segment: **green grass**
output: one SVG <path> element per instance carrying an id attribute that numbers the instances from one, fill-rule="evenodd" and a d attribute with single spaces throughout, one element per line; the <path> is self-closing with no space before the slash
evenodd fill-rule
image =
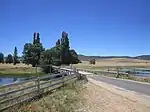
<path id="1" fill-rule="evenodd" d="M 36 68 L 31 67 L 17 66 L 18 67 L 11 65 L 13 66 L 8 65 L 10 66 L 2 65 L 0 67 L 0 76 L 9 76 L 7 77 L 14 76 L 24 77 L 27 76 L 37 76 L 36 71 Z M 40 68 L 37 69 L 38 71 L 37 70 L 38 74 L 38 75 L 42 75 L 45 74 L 41 72 Z"/>
<path id="2" fill-rule="evenodd" d="M 41 112 L 74 112 L 80 108 L 80 107 L 83 102 L 83 98 L 81 93 L 83 88 L 82 89 L 82 84 L 79 82 L 75 83 L 76 84 L 70 83 L 66 85 L 66 86 L 56 90 L 51 94 L 48 95 L 37 101 L 34 101 L 27 105 L 22 106 L 18 111 L 19 112 L 38 112 L 36 111 Z"/>

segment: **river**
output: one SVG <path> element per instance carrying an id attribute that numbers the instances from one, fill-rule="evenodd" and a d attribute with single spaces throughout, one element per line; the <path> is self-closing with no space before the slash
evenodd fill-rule
<path id="1" fill-rule="evenodd" d="M 2 76 L 4 77 L 0 77 L 0 85 L 2 85 L 14 83 L 20 82 L 26 80 L 33 78 L 31 77 L 6 77 Z"/>
<path id="2" fill-rule="evenodd" d="M 134 75 L 139 76 L 150 77 L 150 70 L 142 69 L 122 69 L 119 71 L 125 72 L 131 74 L 136 74 Z"/>

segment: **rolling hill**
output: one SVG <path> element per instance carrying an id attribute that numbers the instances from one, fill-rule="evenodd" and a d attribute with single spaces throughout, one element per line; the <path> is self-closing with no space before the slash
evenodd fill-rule
<path id="1" fill-rule="evenodd" d="M 135 59 L 148 60 L 150 60 L 150 55 L 142 55 L 134 57 L 126 56 L 88 56 L 79 54 L 78 56 L 80 60 L 87 61 L 94 58 L 94 59 L 98 60 L 99 59 L 104 59 L 117 58 L 122 58 Z"/>

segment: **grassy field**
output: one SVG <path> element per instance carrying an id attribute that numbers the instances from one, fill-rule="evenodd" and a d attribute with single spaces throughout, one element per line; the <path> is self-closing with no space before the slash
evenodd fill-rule
<path id="1" fill-rule="evenodd" d="M 3 76 L 1 75 L 7 76 L 5 75 L 10 76 L 21 76 L 32 75 L 36 75 L 36 68 L 33 68 L 30 64 L 29 66 L 24 64 L 19 64 L 15 65 L 11 64 L 0 64 L 0 75 Z M 39 72 L 42 70 L 38 69 L 38 73 Z"/>
<path id="2" fill-rule="evenodd" d="M 96 60 L 96 64 L 94 65 L 89 64 L 89 62 L 87 61 L 81 61 L 83 62 L 72 66 L 79 68 L 87 69 L 92 70 L 90 69 L 95 70 L 106 69 L 110 68 L 123 67 L 127 67 L 132 68 L 130 67 L 136 68 L 134 67 L 139 68 L 150 68 L 150 61 L 146 60 L 131 59 L 123 58 L 114 58 L 110 59 L 106 59 Z"/>

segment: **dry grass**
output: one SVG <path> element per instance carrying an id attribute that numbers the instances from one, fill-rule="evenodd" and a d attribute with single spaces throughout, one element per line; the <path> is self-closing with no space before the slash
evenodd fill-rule
<path id="1" fill-rule="evenodd" d="M 23 67 L 29 68 L 33 66 L 29 65 L 26 65 L 22 63 L 14 65 L 12 64 L 0 64 L 0 68 L 10 68 Z"/>
<path id="2" fill-rule="evenodd" d="M 30 64 L 29 66 L 24 64 L 19 64 L 15 65 L 11 64 L 0 64 L 0 75 L 2 75 L 7 76 L 5 75 L 10 76 L 16 76 L 20 75 L 19 76 L 27 75 L 30 74 L 28 75 L 35 74 L 36 74 L 36 68 L 33 68 Z M 42 70 L 38 69 L 38 73 L 39 72 Z"/>
<path id="3" fill-rule="evenodd" d="M 17 111 L 20 112 L 74 112 L 79 109 L 82 103 L 82 94 L 80 94 L 82 90 L 83 89 L 81 85 L 83 85 L 79 82 L 78 82 L 74 84 L 72 83 L 66 85 L 66 86 L 59 89 L 58 89 L 51 94 L 48 94 L 50 95 L 44 97 L 41 99 L 40 100 L 31 102 L 31 104 L 25 105 L 21 107 L 22 108 Z"/>
<path id="4" fill-rule="evenodd" d="M 15 65 L 11 64 L 0 64 L 0 72 L 20 72 L 18 73 L 23 72 L 35 72 L 34 68 L 31 67 L 31 65 L 28 66 L 24 64 L 19 64 Z"/>
<path id="5" fill-rule="evenodd" d="M 83 62 L 72 66 L 79 68 L 90 69 L 97 70 L 101 69 L 105 69 L 107 68 L 108 70 L 108 67 L 137 67 L 146 68 L 150 68 L 150 61 L 146 60 L 131 59 L 123 58 L 114 58 L 110 59 L 106 59 L 96 60 L 96 64 L 94 65 L 90 65 L 88 61 L 81 61 Z"/>

